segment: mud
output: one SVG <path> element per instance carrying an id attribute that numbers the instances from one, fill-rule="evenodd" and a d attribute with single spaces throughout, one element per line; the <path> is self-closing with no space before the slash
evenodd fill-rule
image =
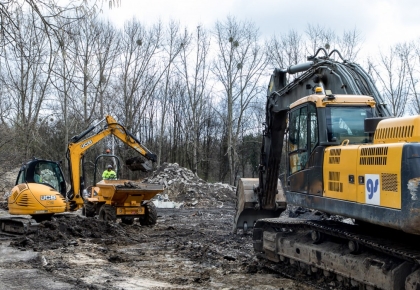
<path id="1" fill-rule="evenodd" d="M 268 268 L 255 257 L 252 247 L 252 235 L 235 235 L 231 233 L 234 208 L 185 208 L 183 209 L 158 209 L 158 223 L 153 227 L 143 227 L 137 222 L 132 225 L 102 222 L 94 218 L 87 218 L 77 215 L 56 216 L 53 220 L 42 222 L 38 232 L 24 237 L 2 237 L 0 248 L 3 257 L 0 261 L 0 284 L 10 289 L 202 289 L 316 289 L 305 284 L 306 276 L 292 280 L 284 277 Z M 10 254 L 11 259 L 5 259 Z"/>

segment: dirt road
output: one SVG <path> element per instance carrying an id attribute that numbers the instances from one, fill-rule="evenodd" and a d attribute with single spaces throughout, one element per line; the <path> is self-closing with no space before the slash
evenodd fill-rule
<path id="1" fill-rule="evenodd" d="M 255 257 L 252 248 L 252 239 L 250 235 L 243 236 L 231 235 L 231 229 L 234 210 L 230 208 L 214 209 L 158 209 L 158 223 L 153 227 L 140 226 L 137 222 L 132 225 L 110 224 L 91 218 L 86 218 L 76 215 L 60 217 L 53 221 L 43 222 L 39 231 L 26 237 L 14 238 L 2 236 L 0 247 L 0 289 L 293 289 L 315 289 L 299 282 L 287 279 L 262 266 Z"/>

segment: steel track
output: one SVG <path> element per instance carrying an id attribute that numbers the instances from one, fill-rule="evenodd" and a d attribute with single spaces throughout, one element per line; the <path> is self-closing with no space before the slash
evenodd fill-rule
<path id="1" fill-rule="evenodd" d="M 340 222 L 296 219 L 288 218 L 290 219 L 264 219 L 259 221 L 272 228 L 276 231 L 281 231 L 286 228 L 292 230 L 302 230 L 302 229 L 318 231 L 328 235 L 348 240 L 352 240 L 367 248 L 392 256 L 399 259 L 409 261 L 414 263 L 420 266 L 420 250 L 418 249 L 419 239 L 410 235 L 396 231 L 380 228 L 375 231 L 384 231 L 380 234 L 376 235 L 369 235 L 366 229 L 353 225 L 345 224 Z"/>

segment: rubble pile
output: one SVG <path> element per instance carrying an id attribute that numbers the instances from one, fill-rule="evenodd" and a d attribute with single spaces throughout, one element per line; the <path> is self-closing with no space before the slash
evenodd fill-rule
<path id="1" fill-rule="evenodd" d="M 166 197 L 171 201 L 178 202 L 183 202 L 183 207 L 217 207 L 234 206 L 236 195 L 235 197 L 236 188 L 228 184 L 216 183 L 209 183 L 198 177 L 190 170 L 180 166 L 176 163 L 165 163 L 153 172 L 151 176 L 143 180 L 143 182 L 148 183 L 164 185 L 165 191 L 161 194 Z"/>

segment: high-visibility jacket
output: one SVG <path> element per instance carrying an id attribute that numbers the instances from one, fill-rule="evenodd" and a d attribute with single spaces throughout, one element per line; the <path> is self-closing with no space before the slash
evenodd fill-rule
<path id="1" fill-rule="evenodd" d="M 116 177 L 117 177 L 115 172 L 112 170 L 105 170 L 102 175 L 102 178 L 105 179 L 116 179 Z"/>

